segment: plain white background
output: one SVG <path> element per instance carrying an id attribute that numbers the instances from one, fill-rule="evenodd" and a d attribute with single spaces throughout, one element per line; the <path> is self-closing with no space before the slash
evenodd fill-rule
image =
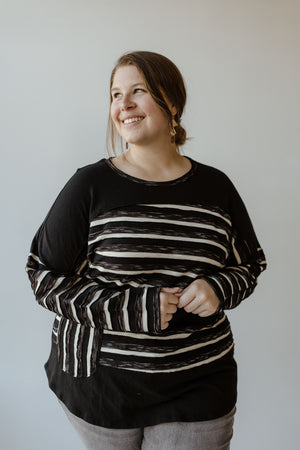
<path id="1" fill-rule="evenodd" d="M 1 391 L 0 444 L 3 449 L 50 450 L 54 449 L 79 450 L 83 448 L 48 387 L 43 365 L 48 357 L 53 316 L 35 302 L 24 268 L 33 236 L 61 188 L 78 167 L 94 162 L 105 156 L 105 136 L 109 102 L 108 81 L 111 70 L 118 57 L 125 51 L 148 50 L 165 54 L 177 64 L 186 80 L 188 101 L 183 122 L 192 141 L 185 147 L 185 154 L 225 171 L 237 187 L 246 204 L 260 242 L 265 251 L 269 266 L 261 276 L 254 294 L 235 310 L 229 313 L 236 342 L 236 356 L 239 367 L 239 396 L 232 450 L 291 450 L 299 448 L 299 250 L 299 42 L 299 0 L 212 0 L 208 1 L 60 0 L 4 0 L 0 3 L 1 187 Z"/>

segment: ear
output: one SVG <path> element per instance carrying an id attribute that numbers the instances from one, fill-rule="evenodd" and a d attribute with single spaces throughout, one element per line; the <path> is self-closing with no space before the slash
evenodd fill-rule
<path id="1" fill-rule="evenodd" d="M 175 116 L 177 114 L 178 110 L 173 104 L 170 109 L 172 116 Z"/>

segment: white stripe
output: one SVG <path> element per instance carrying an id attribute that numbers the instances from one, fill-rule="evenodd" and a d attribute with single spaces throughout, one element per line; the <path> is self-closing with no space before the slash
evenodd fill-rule
<path id="1" fill-rule="evenodd" d="M 125 330 L 127 331 L 131 331 L 130 329 L 128 311 L 129 294 L 129 290 L 126 290 L 125 292 L 125 296 L 124 303 L 122 309 L 124 324 Z"/>
<path id="2" fill-rule="evenodd" d="M 166 336 L 155 336 L 137 333 L 117 332 L 119 331 L 108 330 L 104 329 L 102 334 L 116 336 L 121 336 L 135 339 L 152 340 L 164 340 L 181 339 L 185 339 L 189 337 L 192 333 L 184 333 Z"/>
<path id="3" fill-rule="evenodd" d="M 96 242 L 107 239 L 136 238 L 145 239 L 147 242 L 147 239 L 152 239 L 165 240 L 196 243 L 202 243 L 212 245 L 221 248 L 227 255 L 228 253 L 226 247 L 222 245 L 217 242 L 207 239 L 193 238 L 192 237 L 174 236 L 164 235 L 151 233 L 147 234 L 131 233 L 109 233 L 105 234 L 100 234 L 95 238 L 93 240 L 89 240 L 87 244 L 91 245 Z"/>
<path id="4" fill-rule="evenodd" d="M 151 218 L 119 216 L 117 217 L 111 217 L 103 219 L 98 219 L 91 222 L 91 227 L 101 225 L 108 223 L 117 222 L 123 221 L 121 222 L 132 222 L 145 223 L 149 222 L 160 223 L 166 223 L 170 224 L 175 225 L 185 226 L 212 230 L 225 235 L 228 240 L 228 235 L 225 230 L 214 226 L 195 222 L 180 221 L 176 221 L 172 220 L 159 218 L 155 219 Z"/>
<path id="5" fill-rule="evenodd" d="M 235 257 L 238 264 L 241 264 L 241 259 L 239 254 L 235 245 L 235 237 L 233 237 L 232 240 L 232 246 L 234 254 Z"/>
<path id="6" fill-rule="evenodd" d="M 130 271 L 131 270 L 115 270 L 102 267 L 94 264 L 90 264 L 90 268 L 92 268 L 96 269 L 101 272 L 104 272 L 118 274 L 130 275 L 149 274 L 153 274 L 157 273 L 158 274 L 174 276 L 175 277 L 186 276 L 190 278 L 196 278 L 203 275 L 187 271 L 186 272 L 182 272 L 169 270 L 158 269 Z M 222 269 L 224 266 L 219 265 Z M 129 282 L 125 284 L 130 284 Z"/>
<path id="7" fill-rule="evenodd" d="M 230 269 L 241 273 L 245 275 L 253 277 L 255 279 L 256 279 L 253 274 L 249 271 L 248 267 L 251 267 L 251 265 L 249 264 L 245 265 L 233 266 L 226 266 L 226 270 Z"/>
<path id="8" fill-rule="evenodd" d="M 235 273 L 240 274 L 243 278 L 245 280 L 246 284 L 250 283 L 251 285 L 256 284 L 257 279 L 254 275 L 254 274 L 249 271 L 248 267 L 252 267 L 249 264 L 248 265 L 240 266 L 226 266 L 226 270 L 231 270 Z"/>
<path id="9" fill-rule="evenodd" d="M 234 344 L 233 342 L 227 349 L 217 355 L 213 356 L 202 361 L 201 361 L 182 367 L 170 369 L 164 369 L 160 370 L 156 369 L 141 369 L 122 367 L 122 369 L 127 370 L 139 372 L 150 373 L 166 373 L 177 372 L 191 369 L 195 367 L 198 367 L 202 365 L 210 363 L 219 359 L 226 355 L 233 348 Z"/>
<path id="10" fill-rule="evenodd" d="M 82 270 L 87 263 L 88 262 L 87 259 L 83 261 L 76 273 L 79 274 L 80 274 Z"/>
<path id="11" fill-rule="evenodd" d="M 231 290 L 230 303 L 230 308 L 232 305 L 233 299 L 234 289 L 231 281 L 229 276 L 227 274 L 223 273 L 222 274 L 223 278 L 225 278 L 230 286 Z"/>
<path id="12" fill-rule="evenodd" d="M 248 283 L 247 277 L 246 279 L 243 275 L 243 274 L 238 271 L 235 271 L 235 273 L 236 277 L 237 277 L 241 278 L 246 286 L 247 290 L 250 287 Z"/>
<path id="13" fill-rule="evenodd" d="M 58 314 L 63 315 L 61 308 L 60 302 L 58 296 L 55 296 L 56 305 Z"/>
<path id="14" fill-rule="evenodd" d="M 94 332 L 95 332 L 94 328 L 90 328 L 90 333 L 86 358 L 87 356 L 87 376 L 88 378 L 91 374 L 91 357 L 93 344 L 94 336 Z"/>
<path id="15" fill-rule="evenodd" d="M 194 332 L 186 333 L 181 333 L 168 335 L 164 336 L 154 335 L 149 335 L 141 333 L 131 333 L 119 331 L 108 330 L 104 329 L 103 331 L 103 335 L 122 336 L 126 338 L 139 339 L 146 341 L 150 340 L 154 340 L 159 341 L 180 339 L 184 340 L 190 337 Z M 225 312 L 221 319 L 213 325 L 211 326 L 199 328 L 197 332 L 215 328 L 219 326 L 226 318 Z"/>
<path id="16" fill-rule="evenodd" d="M 41 264 L 46 267 L 44 263 L 42 262 L 38 256 L 32 253 L 29 253 L 29 256 L 33 258 L 35 260 Z"/>
<path id="17" fill-rule="evenodd" d="M 40 275 L 37 277 L 37 281 L 36 288 L 34 292 L 36 294 L 41 284 L 41 283 L 46 276 L 51 272 L 49 271 L 42 271 Z"/>
<path id="18" fill-rule="evenodd" d="M 76 328 L 76 332 L 75 333 L 73 346 L 74 356 L 74 376 L 77 377 L 78 373 L 78 366 L 77 349 L 78 339 L 79 333 L 81 326 L 80 324 L 77 324 Z"/>
<path id="19" fill-rule="evenodd" d="M 54 285 L 45 297 L 43 301 L 44 304 L 46 308 L 48 308 L 47 303 L 46 304 L 48 296 L 51 295 L 54 290 L 63 282 L 65 278 L 63 277 L 59 277 L 56 281 Z M 62 312 L 60 304 L 58 295 L 56 295 L 55 298 L 57 309 L 58 314 L 63 315 Z"/>
<path id="20" fill-rule="evenodd" d="M 102 294 L 103 290 L 101 290 L 97 292 L 96 291 L 88 305 L 86 306 L 88 318 L 89 318 L 91 326 L 93 327 L 97 327 L 96 326 L 94 322 L 92 314 L 91 309 L 92 304 L 96 302 Z"/>
<path id="21" fill-rule="evenodd" d="M 153 287 L 153 285 L 144 283 L 143 284 L 129 280 L 125 282 L 123 282 L 118 279 L 108 279 L 105 277 L 97 274 L 96 279 L 105 283 L 113 283 L 117 285 L 118 286 L 123 286 L 128 285 L 134 287 Z M 97 266 L 93 266 L 93 268 L 99 269 L 98 268 Z M 195 276 L 201 276 L 199 274 Z M 90 267 L 92 267 L 92 266 L 90 264 Z"/>
<path id="22" fill-rule="evenodd" d="M 225 293 L 223 287 L 219 281 L 218 279 L 213 276 L 211 276 L 208 278 L 213 280 L 213 282 L 215 282 L 217 284 L 221 291 L 224 299 L 225 299 Z"/>
<path id="23" fill-rule="evenodd" d="M 46 302 L 48 297 L 48 296 L 52 294 L 52 292 L 67 278 L 63 276 L 58 278 L 57 279 L 54 285 L 48 293 L 46 297 L 44 299 L 44 303 L 47 308 Z M 59 314 L 63 315 L 61 310 L 60 301 L 60 295 L 64 294 L 66 292 L 71 288 L 69 287 L 67 287 L 67 288 L 62 291 L 61 291 L 55 295 L 56 305 L 57 303 L 57 308 L 59 312 Z M 79 279 L 74 283 L 72 287 L 81 279 L 77 278 Z"/>
<path id="24" fill-rule="evenodd" d="M 119 286 L 129 285 L 135 287 L 142 287 L 146 286 L 148 287 L 152 287 L 152 285 L 145 285 L 147 284 L 142 285 L 139 283 L 133 281 L 129 281 L 125 283 L 124 283 L 118 279 L 108 279 L 103 276 L 97 275 L 97 280 L 102 281 L 105 283 L 113 283 Z M 98 267 L 94 265 L 93 267 L 90 263 L 90 267 L 92 267 L 96 269 L 98 269 Z"/>
<path id="25" fill-rule="evenodd" d="M 102 256 L 106 257 L 127 258 L 152 258 L 184 260 L 189 260 L 208 263 L 215 266 L 219 267 L 223 267 L 223 265 L 217 261 L 206 257 L 187 255 L 167 253 L 162 253 L 140 252 L 122 252 L 104 251 L 96 250 L 95 253 Z"/>
<path id="26" fill-rule="evenodd" d="M 103 307 L 104 311 L 106 320 L 107 327 L 108 329 L 112 329 L 112 324 L 110 314 L 108 310 L 109 305 L 109 301 L 105 301 L 107 302 L 104 302 L 104 309 Z"/>
<path id="27" fill-rule="evenodd" d="M 78 322 L 80 322 L 78 318 L 76 309 L 74 303 L 79 296 L 86 290 L 91 286 L 95 286 L 97 284 L 94 282 L 92 282 L 87 285 L 86 285 L 81 289 L 80 290 L 75 297 L 74 296 L 70 302 L 71 307 L 74 319 Z"/>
<path id="28" fill-rule="evenodd" d="M 67 347 L 66 336 L 67 330 L 69 323 L 69 322 L 70 321 L 66 322 L 63 337 L 63 371 L 66 371 L 66 365 Z"/>
<path id="29" fill-rule="evenodd" d="M 162 358 L 171 356 L 184 353 L 202 348 L 220 341 L 230 335 L 230 331 L 212 340 L 197 344 L 187 347 L 178 349 L 172 352 L 162 353 L 149 352 L 145 352 L 129 350 L 130 351 L 119 349 L 102 346 L 100 351 L 112 354 L 129 355 L 142 357 L 153 358 Z"/>
<path id="30" fill-rule="evenodd" d="M 147 307 L 146 309 L 147 304 L 146 299 L 147 301 L 147 295 L 148 289 L 146 288 L 145 287 L 144 292 L 142 298 L 142 324 L 143 330 L 144 332 L 148 332 L 148 318 Z"/>
<path id="31" fill-rule="evenodd" d="M 225 221 L 230 225 L 231 225 L 231 221 L 224 216 L 219 213 L 203 208 L 195 207 L 183 205 L 171 204 L 141 204 L 141 206 L 146 206 L 158 208 L 163 208 L 176 209 L 190 211 L 194 211 L 207 213 L 219 217 Z"/>
<path id="32" fill-rule="evenodd" d="M 237 290 L 233 288 L 233 286 L 230 279 L 230 282 L 232 289 L 232 291 L 230 301 L 230 309 L 233 305 L 234 298 L 236 299 L 238 303 L 240 302 L 239 299 L 242 289 L 236 274 L 235 271 L 232 271 L 231 276 L 236 281 L 238 288 Z"/>

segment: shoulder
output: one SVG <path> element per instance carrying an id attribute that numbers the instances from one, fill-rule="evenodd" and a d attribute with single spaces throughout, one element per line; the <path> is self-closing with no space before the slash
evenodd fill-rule
<path id="1" fill-rule="evenodd" d="M 106 168 L 105 159 L 100 160 L 100 161 L 78 168 L 67 181 L 59 193 L 56 201 L 56 205 L 62 205 L 63 208 L 66 205 L 75 205 L 89 209 L 93 197 L 93 193 L 102 177 L 101 175 Z"/>
<path id="2" fill-rule="evenodd" d="M 106 159 L 104 158 L 94 163 L 91 163 L 82 167 L 79 167 L 76 171 L 73 176 L 79 182 L 85 182 L 90 183 L 94 181 L 95 179 L 98 180 L 101 175 L 103 175 L 107 172 L 107 168 Z"/>
<path id="3" fill-rule="evenodd" d="M 219 208 L 229 215 L 236 205 L 241 203 L 241 200 L 237 190 L 230 177 L 221 169 L 195 161 L 194 162 L 195 166 L 194 175 L 192 178 L 189 190 L 194 201 L 198 201 L 208 206 Z"/>
<path id="4" fill-rule="evenodd" d="M 196 178 L 199 180 L 204 180 L 210 185 L 215 184 L 219 188 L 223 187 L 231 191 L 234 187 L 232 182 L 228 175 L 220 169 L 213 166 L 207 165 L 194 160 L 192 160 L 195 165 L 196 169 Z"/>
<path id="5" fill-rule="evenodd" d="M 65 188 L 70 189 L 73 191 L 79 191 L 83 194 L 86 194 L 87 192 L 91 192 L 99 186 L 99 185 L 104 186 L 110 182 L 111 175 L 111 171 L 106 163 L 106 159 L 104 158 L 96 162 L 77 168 L 74 174 L 70 177 L 65 186 Z"/>

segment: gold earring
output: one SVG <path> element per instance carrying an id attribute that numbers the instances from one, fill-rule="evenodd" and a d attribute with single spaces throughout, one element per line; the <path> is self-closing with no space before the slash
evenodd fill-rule
<path id="1" fill-rule="evenodd" d="M 173 143 L 175 142 L 175 138 L 176 132 L 175 127 L 179 125 L 178 124 L 175 120 L 173 116 L 172 118 L 172 122 L 170 128 L 171 142 Z"/>

